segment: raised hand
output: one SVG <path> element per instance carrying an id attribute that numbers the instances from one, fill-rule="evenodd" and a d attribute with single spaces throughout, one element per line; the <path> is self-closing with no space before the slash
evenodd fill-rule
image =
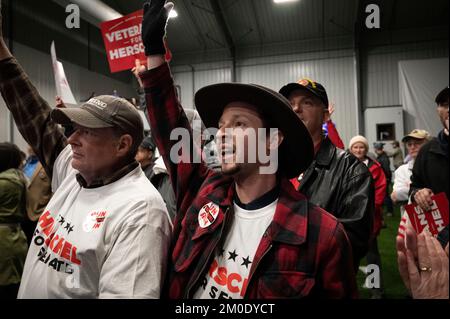
<path id="1" fill-rule="evenodd" d="M 139 76 L 139 73 L 141 73 L 147 70 L 146 66 L 141 64 L 141 61 L 138 59 L 136 59 L 135 62 L 135 67 L 131 70 L 133 74 L 136 78 L 141 88 L 143 85 L 142 81 Z"/>
<path id="2" fill-rule="evenodd" d="M 145 49 L 146 56 L 155 55 L 164 55 L 166 51 L 163 39 L 166 32 L 166 27 L 170 11 L 173 9 L 174 4 L 170 2 L 166 3 L 166 0 L 152 0 L 144 4 L 144 15 L 142 25 L 142 38 Z"/>
<path id="3" fill-rule="evenodd" d="M 1 6 L 1 2 L 0 5 L 0 60 L 2 60 L 8 58 L 12 56 L 3 38 L 2 21 Z"/>
<path id="4" fill-rule="evenodd" d="M 66 106 L 61 97 L 59 96 L 57 96 L 55 97 L 56 105 L 55 104 L 56 108 L 66 108 Z"/>

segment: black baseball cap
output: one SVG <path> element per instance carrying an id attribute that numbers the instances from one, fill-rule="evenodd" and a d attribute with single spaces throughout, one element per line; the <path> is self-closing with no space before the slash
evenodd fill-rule
<path id="1" fill-rule="evenodd" d="M 449 88 L 448 86 L 442 90 L 437 96 L 435 100 L 436 104 L 438 104 L 439 105 L 449 101 Z"/>
<path id="2" fill-rule="evenodd" d="M 301 89 L 305 89 L 310 92 L 317 97 L 323 102 L 325 108 L 328 109 L 329 102 L 327 94 L 325 88 L 319 83 L 309 79 L 302 79 L 297 82 L 293 83 L 289 83 L 280 89 L 279 93 L 283 95 L 284 97 L 289 98 L 289 96 L 294 90 Z"/>
<path id="3" fill-rule="evenodd" d="M 373 143 L 374 148 L 380 150 L 384 149 L 385 143 L 378 142 L 374 142 L 376 143 Z"/>
<path id="4" fill-rule="evenodd" d="M 156 147 L 155 143 L 152 138 L 151 136 L 146 136 L 148 137 L 145 137 L 140 146 L 141 147 L 149 150 L 154 151 Z"/>

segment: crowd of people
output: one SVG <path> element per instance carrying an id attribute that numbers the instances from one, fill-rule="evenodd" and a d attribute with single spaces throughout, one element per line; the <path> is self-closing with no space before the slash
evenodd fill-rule
<path id="1" fill-rule="evenodd" d="M 136 108 L 125 99 L 115 96 L 95 96 L 77 108 L 66 108 L 60 99 L 54 109 L 43 99 L 4 42 L 0 28 L 0 91 L 20 133 L 29 145 L 28 158 L 13 144 L 0 142 L 0 298 L 186 298 L 190 299 L 355 298 L 359 296 L 356 275 L 364 258 L 380 270 L 379 282 L 371 290 L 373 298 L 383 298 L 385 285 L 377 239 L 384 224 L 383 206 L 388 216 L 394 213 L 393 204 L 416 203 L 425 211 L 433 205 L 432 196 L 443 192 L 450 199 L 448 177 L 449 87 L 439 93 L 435 102 L 443 127 L 437 138 L 418 127 L 401 140 L 408 152 L 405 163 L 399 141 L 393 143 L 393 152 L 386 152 L 382 143 L 374 144 L 376 155 L 369 153 L 369 140 L 358 134 L 345 146 L 330 118 L 334 108 L 323 85 L 311 79 L 303 79 L 272 89 L 253 84 L 225 83 L 203 87 L 195 95 L 196 112 L 185 112 L 177 96 L 169 65 L 164 59 L 165 49 L 163 38 L 172 4 L 162 0 L 154 0 L 144 4 L 142 37 L 148 62 L 146 67 L 137 63 L 133 70 L 141 88 L 141 100 L 151 128 L 151 136 L 144 136 L 143 122 Z M 397 242 L 399 272 L 412 298 L 448 298 L 448 225 L 436 238 L 425 232 L 417 235 L 403 210 Z M 173 131 L 186 131 L 188 140 L 173 140 Z M 195 130 L 199 130 L 201 141 L 194 141 Z M 389 157 L 393 158 L 395 171 L 392 175 Z M 215 141 L 208 137 L 215 131 Z M 201 127 L 194 123 L 201 118 Z"/>

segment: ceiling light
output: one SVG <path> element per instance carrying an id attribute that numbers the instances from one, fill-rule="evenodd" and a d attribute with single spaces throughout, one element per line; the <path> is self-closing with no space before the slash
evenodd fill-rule
<path id="1" fill-rule="evenodd" d="M 298 0 L 273 0 L 274 3 L 279 4 L 288 3 L 300 1 Z"/>
<path id="2" fill-rule="evenodd" d="M 178 12 L 177 14 L 176 10 L 172 9 L 169 14 L 169 18 L 174 18 L 178 17 Z"/>

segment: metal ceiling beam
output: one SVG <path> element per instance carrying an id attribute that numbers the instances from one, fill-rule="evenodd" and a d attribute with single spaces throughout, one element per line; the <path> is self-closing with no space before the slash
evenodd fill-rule
<path id="1" fill-rule="evenodd" d="M 391 32 L 394 26 L 397 21 L 397 15 L 396 17 L 397 7 L 397 0 L 393 0 L 389 2 L 390 8 L 389 6 L 389 10 L 390 16 L 389 14 L 388 30 Z"/>
<path id="2" fill-rule="evenodd" d="M 235 73 L 236 67 L 236 49 L 235 44 L 230 31 L 226 22 L 225 15 L 220 5 L 218 0 L 209 0 L 214 13 L 215 17 L 223 35 L 226 41 L 229 52 L 230 50 L 230 54 L 232 61 L 232 69 L 231 74 L 232 82 L 236 82 L 236 71 Z"/>
<path id="3" fill-rule="evenodd" d="M 82 19 L 86 21 L 95 27 L 99 28 L 102 22 L 118 18 L 124 16 L 99 0 L 91 0 L 93 1 L 85 0 L 76 0 L 72 1 L 68 0 L 52 0 L 56 3 L 65 9 L 71 3 L 78 5 L 81 9 Z"/>
<path id="4" fill-rule="evenodd" d="M 254 20 L 255 18 L 256 30 L 258 35 L 259 41 L 259 43 L 262 47 L 263 40 L 261 24 L 259 21 L 256 9 L 256 6 L 254 0 L 250 0 L 250 4 L 253 14 Z"/>
<path id="5" fill-rule="evenodd" d="M 122 17 L 123 15 L 99 0 L 71 0 L 71 2 L 80 6 L 84 10 L 96 18 L 103 22 L 113 20 Z"/>
<path id="6" fill-rule="evenodd" d="M 204 35 L 202 30 L 197 23 L 195 18 L 189 5 L 190 4 L 186 4 L 185 1 L 180 1 L 175 5 L 183 5 L 190 19 L 190 20 L 194 26 L 196 32 L 198 36 L 199 37 L 196 37 L 199 41 L 202 46 L 205 51 L 207 48 L 206 39 L 205 41 Z"/>
<path id="7" fill-rule="evenodd" d="M 354 26 L 354 44 L 355 48 L 359 48 L 361 44 L 361 34 L 363 33 L 364 23 L 364 17 L 363 15 L 365 11 L 365 6 L 364 6 L 366 1 L 362 0 L 358 0 L 356 4 L 356 18 Z"/>
<path id="8" fill-rule="evenodd" d="M 365 27 L 364 20 L 365 22 L 365 8 L 367 4 L 367 0 L 358 0 L 356 4 L 356 18 L 354 26 L 354 35 L 353 39 L 354 43 L 353 45 L 355 66 L 354 70 L 355 76 L 355 97 L 357 109 L 357 127 L 360 134 L 365 135 L 364 109 L 363 104 L 363 98 L 362 75 L 362 69 L 361 65 L 362 61 L 362 52 L 363 48 L 361 43 L 363 31 Z"/>

